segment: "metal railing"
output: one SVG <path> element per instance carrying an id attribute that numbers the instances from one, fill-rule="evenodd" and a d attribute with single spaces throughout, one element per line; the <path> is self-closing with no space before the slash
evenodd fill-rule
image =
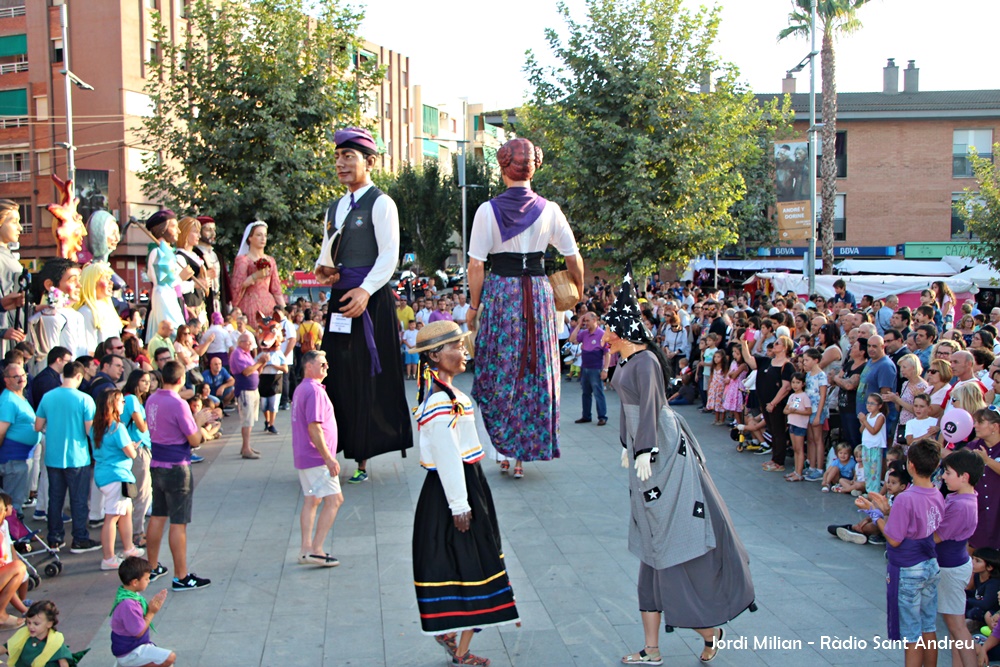
<path id="1" fill-rule="evenodd" d="M 0 75 L 21 72 L 27 72 L 29 68 L 28 61 L 22 62 L 0 64 Z"/>
<path id="2" fill-rule="evenodd" d="M 16 7 L 0 8 L 0 18 L 11 18 L 19 16 L 24 16 L 26 12 L 25 6 L 20 6 Z"/>
<path id="3" fill-rule="evenodd" d="M 22 117 L 16 116 L 10 116 L 6 117 L 0 117 L 0 129 L 23 127 L 27 127 L 29 124 L 30 118 L 26 116 Z"/>
<path id="4" fill-rule="evenodd" d="M 31 177 L 31 171 L 16 171 L 14 172 L 0 172 L 0 183 L 21 182 L 30 181 Z"/>

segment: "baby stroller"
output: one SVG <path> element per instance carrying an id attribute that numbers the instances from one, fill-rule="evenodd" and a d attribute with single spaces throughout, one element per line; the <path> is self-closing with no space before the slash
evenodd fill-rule
<path id="1" fill-rule="evenodd" d="M 42 538 L 39 532 L 28 529 L 16 515 L 6 517 L 6 521 L 15 552 L 24 563 L 28 574 L 28 590 L 32 590 L 40 584 L 40 578 L 37 570 L 29 560 L 37 557 L 39 564 L 45 563 L 43 570 L 46 576 L 50 578 L 59 575 L 63 569 L 57 551 L 51 548 Z"/>

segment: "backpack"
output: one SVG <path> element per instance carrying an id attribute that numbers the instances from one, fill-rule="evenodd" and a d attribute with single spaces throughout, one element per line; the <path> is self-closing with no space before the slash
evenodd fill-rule
<path id="1" fill-rule="evenodd" d="M 302 353 L 313 351 L 317 348 L 316 341 L 317 337 L 316 330 L 317 326 L 314 321 L 307 323 L 313 325 L 310 327 L 303 324 L 303 332 L 300 344 Z"/>

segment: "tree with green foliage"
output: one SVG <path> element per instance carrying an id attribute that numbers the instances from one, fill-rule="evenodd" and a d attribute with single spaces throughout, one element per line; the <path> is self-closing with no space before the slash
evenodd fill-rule
<path id="1" fill-rule="evenodd" d="M 141 173 L 148 196 L 180 212 L 192 211 L 212 215 L 217 221 L 220 250 L 236 249 L 246 223 L 259 218 L 269 222 L 268 252 L 275 256 L 283 270 L 312 265 L 322 232 L 323 207 L 337 196 L 333 133 L 339 126 L 361 124 L 362 102 L 384 74 L 372 62 L 355 65 L 352 59 L 360 45 L 357 31 L 362 15 L 334 0 L 193 0 L 187 4 L 187 39 L 171 44 L 160 16 L 156 17 L 156 34 L 161 46 L 160 59 L 152 64 L 147 89 L 156 112 L 143 120 L 139 141 L 150 153 Z"/>
<path id="2" fill-rule="evenodd" d="M 863 27 L 857 15 L 858 9 L 872 0 L 792 0 L 793 9 L 788 18 L 789 26 L 779 32 L 778 39 L 780 41 L 792 36 L 809 39 L 812 23 L 811 15 L 812 3 L 817 2 L 817 15 L 822 32 L 821 63 L 822 95 L 822 126 L 820 134 L 822 144 L 821 185 L 821 205 L 819 213 L 818 234 L 822 243 L 823 274 L 833 274 L 834 262 L 833 249 L 835 204 L 837 189 L 836 140 L 837 104 L 836 72 L 834 41 L 839 34 L 851 34 Z"/>
<path id="3" fill-rule="evenodd" d="M 737 226 L 738 240 L 738 254 L 756 256 L 756 248 L 776 245 L 780 242 L 777 232 L 776 209 L 776 170 L 772 143 L 793 137 L 793 114 L 790 97 L 786 96 L 769 101 L 763 108 L 763 121 L 758 129 L 756 147 L 737 168 L 746 185 L 746 194 L 730 208 L 730 214 Z"/>
<path id="4" fill-rule="evenodd" d="M 546 162 L 536 174 L 536 188 L 542 195 L 559 203 L 572 223 L 584 254 L 609 260 L 619 266 L 631 258 L 638 273 L 719 249 L 738 240 L 730 208 L 743 197 L 747 186 L 737 168 L 758 150 L 757 130 L 762 120 L 760 108 L 738 82 L 736 68 L 718 61 L 711 51 L 718 34 L 719 12 L 703 8 L 693 13 L 683 8 L 681 0 L 587 0 L 588 22 L 575 22 L 564 3 L 559 6 L 569 34 L 565 42 L 550 28 L 546 38 L 560 65 L 545 69 L 529 51 L 526 68 L 534 93 L 518 114 L 518 133 L 544 148 Z M 702 93 L 702 83 L 713 75 L 714 90 Z"/>
<path id="5" fill-rule="evenodd" d="M 380 187 L 395 201 L 399 214 L 401 237 L 409 240 L 409 246 L 400 246 L 406 249 L 412 249 L 423 272 L 428 275 L 443 268 L 454 247 L 452 240 L 459 208 L 457 187 L 452 187 L 449 179 L 442 176 L 437 160 L 428 160 L 423 165 L 415 166 L 408 163 L 391 178 L 382 179 Z"/>
<path id="6" fill-rule="evenodd" d="M 991 159 L 979 157 L 973 148 L 969 157 L 978 186 L 978 191 L 967 187 L 963 196 L 955 205 L 955 210 L 965 223 L 966 231 L 979 241 L 970 245 L 972 256 L 996 269 L 1000 269 L 1000 170 Z M 994 146 L 994 155 L 1000 151 L 1000 142 Z"/>

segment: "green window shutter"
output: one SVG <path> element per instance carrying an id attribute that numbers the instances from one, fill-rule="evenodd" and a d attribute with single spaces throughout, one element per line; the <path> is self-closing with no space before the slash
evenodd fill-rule
<path id="1" fill-rule="evenodd" d="M 0 116 L 28 116 L 28 102 L 26 89 L 15 89 L 11 90 L 0 91 Z"/>
<path id="2" fill-rule="evenodd" d="M 21 55 L 25 55 L 28 53 L 27 46 L 27 38 L 26 34 L 18 34 L 0 37 L 0 57 L 5 57 Z"/>
<path id="3" fill-rule="evenodd" d="M 436 108 L 425 105 L 423 107 L 423 131 L 425 135 L 437 136 L 439 133 L 439 120 L 438 111 Z"/>

